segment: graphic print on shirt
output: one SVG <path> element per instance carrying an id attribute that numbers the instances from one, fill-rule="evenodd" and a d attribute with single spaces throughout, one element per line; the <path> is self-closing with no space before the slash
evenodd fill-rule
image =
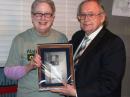
<path id="1" fill-rule="evenodd" d="M 30 61 L 32 61 L 30 60 L 34 57 L 35 53 L 35 50 L 29 49 L 27 51 L 27 60 Z"/>

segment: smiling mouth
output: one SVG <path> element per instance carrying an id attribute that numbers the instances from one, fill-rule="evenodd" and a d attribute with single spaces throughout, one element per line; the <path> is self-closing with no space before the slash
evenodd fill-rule
<path id="1" fill-rule="evenodd" d="M 90 24 L 84 24 L 82 25 L 88 26 L 92 25 Z"/>
<path id="2" fill-rule="evenodd" d="M 49 22 L 39 22 L 40 25 L 45 25 Z"/>

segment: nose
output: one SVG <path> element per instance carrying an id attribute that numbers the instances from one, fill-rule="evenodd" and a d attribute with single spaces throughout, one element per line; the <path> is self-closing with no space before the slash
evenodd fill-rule
<path id="1" fill-rule="evenodd" d="M 42 15 L 41 18 L 41 20 L 46 20 L 46 19 L 45 15 Z"/>
<path id="2" fill-rule="evenodd" d="M 90 20 L 90 18 L 87 14 L 86 16 L 85 14 L 84 21 L 86 21 Z"/>

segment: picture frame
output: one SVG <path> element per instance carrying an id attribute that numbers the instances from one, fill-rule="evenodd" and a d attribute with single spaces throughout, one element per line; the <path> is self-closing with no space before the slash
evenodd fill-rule
<path id="1" fill-rule="evenodd" d="M 63 87 L 63 82 L 67 83 L 70 84 L 68 83 L 74 84 L 74 73 L 73 56 L 73 49 L 72 44 L 38 44 L 37 49 L 38 53 L 41 57 L 42 63 L 41 67 L 38 68 L 38 71 L 39 91 L 49 90 L 53 89 L 57 89 Z"/>

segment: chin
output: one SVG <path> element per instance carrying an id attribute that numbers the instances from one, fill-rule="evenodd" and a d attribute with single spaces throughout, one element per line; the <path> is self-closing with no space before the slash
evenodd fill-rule
<path id="1" fill-rule="evenodd" d="M 39 29 L 38 31 L 41 33 L 47 33 L 49 29 L 50 28 L 46 28 L 44 29 Z"/>

